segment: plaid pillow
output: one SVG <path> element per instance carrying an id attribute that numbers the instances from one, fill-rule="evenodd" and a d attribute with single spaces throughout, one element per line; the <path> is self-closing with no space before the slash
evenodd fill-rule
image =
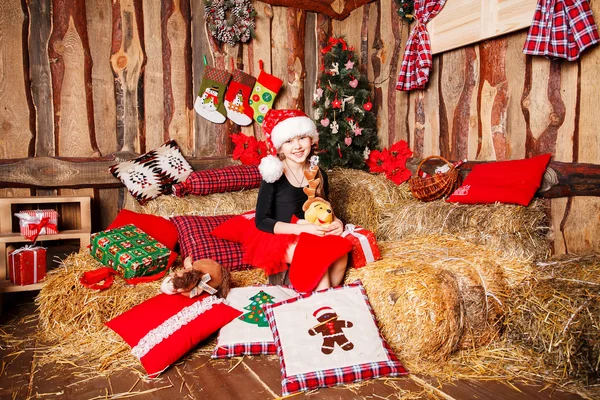
<path id="1" fill-rule="evenodd" d="M 273 333 L 282 375 L 282 397 L 296 392 L 312 390 L 321 387 L 329 387 L 341 384 L 348 384 L 374 378 L 403 375 L 407 373 L 378 330 L 374 314 L 362 284 L 358 281 L 349 285 L 306 294 L 275 304 L 265 304 L 263 308 Z"/>
<path id="2" fill-rule="evenodd" d="M 242 262 L 243 255 L 243 251 L 240 243 L 236 243 L 213 236 L 210 232 L 219 225 L 235 216 L 233 215 L 223 215 L 221 216 L 179 216 L 170 218 L 178 231 L 181 253 L 183 258 L 191 256 L 193 260 L 197 260 L 207 258 L 214 260 L 230 270 L 240 270 L 252 268 L 252 266 Z"/>
<path id="3" fill-rule="evenodd" d="M 218 169 L 212 169 L 192 172 L 185 181 L 173 186 L 173 194 L 178 197 L 183 197 L 187 195 L 195 195 L 200 196 L 215 193 L 220 193 L 236 191 L 244 189 L 251 189 L 259 187 L 262 179 L 257 166 L 243 165 L 238 166 L 230 166 Z"/>
<path id="4" fill-rule="evenodd" d="M 220 330 L 217 344 L 211 358 L 226 358 L 247 355 L 276 354 L 276 349 L 268 322 L 261 307 L 262 304 L 271 304 L 297 296 L 293 289 L 280 286 L 257 285 L 259 286 L 232 288 L 227 297 L 227 303 L 232 307 L 244 313 L 229 323 Z"/>
<path id="5" fill-rule="evenodd" d="M 170 140 L 158 148 L 147 153 L 133 160 L 125 161 L 110 167 L 109 170 L 117 179 L 121 180 L 135 199 L 142 205 L 151 200 L 163 194 L 170 194 L 172 191 L 172 185 L 185 180 L 192 171 L 192 168 L 182 155 L 179 148 L 174 140 Z"/>

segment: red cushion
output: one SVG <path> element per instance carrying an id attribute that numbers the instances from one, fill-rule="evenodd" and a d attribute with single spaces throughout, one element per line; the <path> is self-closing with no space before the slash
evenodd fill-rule
<path id="1" fill-rule="evenodd" d="M 255 225 L 255 211 L 249 211 L 247 212 L 229 219 L 217 226 L 211 233 L 213 235 L 219 238 L 239 243 L 244 243 L 246 235 Z"/>
<path id="2" fill-rule="evenodd" d="M 214 260 L 230 270 L 239 270 L 253 268 L 249 264 L 242 263 L 243 253 L 241 244 L 219 238 L 210 234 L 211 231 L 224 222 L 234 217 L 233 215 L 225 215 L 223 216 L 179 216 L 171 218 L 178 232 L 180 243 L 181 254 L 183 258 L 191 256 L 193 260 L 197 260 L 205 258 L 209 258 Z"/>
<path id="3" fill-rule="evenodd" d="M 530 203 L 539 187 L 551 155 L 550 153 L 526 159 L 487 163 L 475 165 L 460 187 L 448 198 L 448 202 L 453 202 L 469 204 L 483 204 L 497 202 L 515 204 L 526 206 Z"/>
<path id="4" fill-rule="evenodd" d="M 190 299 L 181 295 L 172 295 L 160 294 L 128 310 L 110 321 L 106 322 L 107 326 L 121 336 L 132 348 L 132 353 L 139 359 L 149 376 L 153 377 L 160 373 L 203 340 L 243 313 L 225 304 L 222 299 L 206 295 Z"/>
<path id="5" fill-rule="evenodd" d="M 174 250 L 178 240 L 178 232 L 172 222 L 165 218 L 153 215 L 136 213 L 130 210 L 122 209 L 112 223 L 108 226 L 106 230 L 117 228 L 125 225 L 132 224 L 145 232 L 150 236 L 163 244 L 171 250 Z"/>
<path id="6" fill-rule="evenodd" d="M 222 168 L 205 170 L 192 172 L 184 182 L 173 185 L 173 194 L 178 197 L 182 197 L 188 195 L 194 195 L 201 196 L 216 193 L 221 193 L 255 188 L 259 187 L 262 179 L 257 166 L 243 165 L 237 166 L 230 166 Z"/>

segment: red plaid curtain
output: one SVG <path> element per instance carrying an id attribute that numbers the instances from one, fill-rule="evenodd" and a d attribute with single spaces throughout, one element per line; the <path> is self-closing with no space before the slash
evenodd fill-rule
<path id="1" fill-rule="evenodd" d="M 397 89 L 406 91 L 414 89 L 423 89 L 429 78 L 430 69 L 432 65 L 432 56 L 430 39 L 426 24 L 438 14 L 444 6 L 446 0 L 415 0 L 415 14 L 417 22 L 410 34 L 406 46 L 400 72 L 396 86 Z"/>
<path id="2" fill-rule="evenodd" d="M 523 52 L 532 55 L 540 55 L 555 58 L 564 58 L 570 61 L 577 60 L 584 49 L 600 41 L 598 32 L 588 0 L 538 0 L 532 23 L 528 33 Z"/>

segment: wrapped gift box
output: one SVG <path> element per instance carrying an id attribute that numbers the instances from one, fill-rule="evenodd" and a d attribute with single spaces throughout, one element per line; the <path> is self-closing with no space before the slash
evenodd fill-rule
<path id="1" fill-rule="evenodd" d="M 59 215 L 56 210 L 50 209 L 44 210 L 22 210 L 15 214 L 19 219 L 20 233 L 25 237 L 36 237 L 37 235 L 56 234 L 58 233 L 57 224 Z"/>
<path id="2" fill-rule="evenodd" d="M 161 243 L 157 241 L 140 229 L 131 224 L 94 234 L 91 238 L 91 254 L 104 265 L 113 269 L 121 276 L 127 279 L 137 277 L 154 275 L 163 271 L 167 268 L 171 251 Z"/>
<path id="3" fill-rule="evenodd" d="M 381 259 L 380 251 L 379 251 L 374 233 L 361 227 L 350 224 L 347 224 L 343 233 L 341 235 L 352 242 L 353 246 L 350 258 L 350 266 L 357 268 L 362 267 L 371 262 Z"/>
<path id="4" fill-rule="evenodd" d="M 38 246 L 34 247 L 30 246 L 26 246 L 9 253 L 8 257 L 9 273 L 9 278 L 11 282 L 22 286 L 37 283 L 45 277 L 46 273 L 46 249 Z"/>

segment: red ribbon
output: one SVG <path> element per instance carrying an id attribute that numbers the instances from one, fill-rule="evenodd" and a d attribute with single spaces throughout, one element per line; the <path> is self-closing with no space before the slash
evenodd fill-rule
<path id="1" fill-rule="evenodd" d="M 339 38 L 333 38 L 329 38 L 328 44 L 329 43 L 330 44 L 321 50 L 322 54 L 325 54 L 331 50 L 333 46 L 334 46 L 341 43 L 342 44 L 342 48 L 343 50 L 347 50 L 347 44 L 343 39 Z"/>
<path id="2" fill-rule="evenodd" d="M 57 230 L 57 225 L 55 224 L 49 223 L 50 218 L 46 217 L 43 217 L 38 224 L 31 223 L 27 225 L 29 228 L 35 231 L 35 233 L 31 235 L 27 236 L 24 236 L 29 240 L 35 242 L 37 238 L 40 233 L 42 228 L 46 227 L 48 231 L 49 228 L 50 229 Z"/>

